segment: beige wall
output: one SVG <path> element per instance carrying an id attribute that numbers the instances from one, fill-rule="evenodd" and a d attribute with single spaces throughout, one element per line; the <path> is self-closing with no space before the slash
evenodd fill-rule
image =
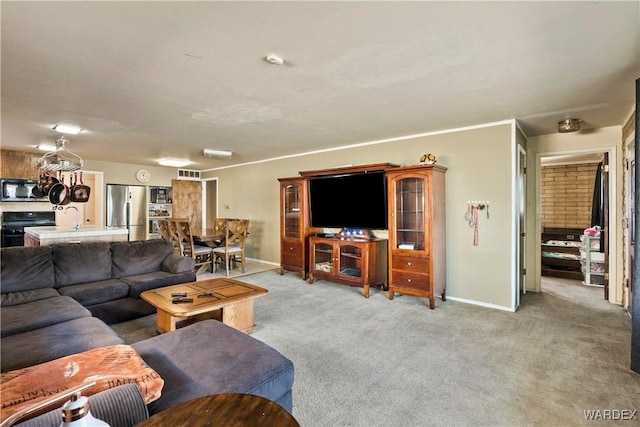
<path id="1" fill-rule="evenodd" d="M 447 229 L 447 296 L 504 308 L 512 308 L 512 214 L 513 210 L 512 191 L 512 123 L 505 122 L 493 126 L 369 145 L 205 172 L 203 178 L 218 178 L 218 195 L 219 217 L 251 218 L 248 257 L 279 263 L 279 190 L 277 178 L 297 175 L 299 171 L 330 168 L 338 166 L 387 162 L 407 165 L 417 163 L 421 155 L 428 152 L 436 154 L 439 164 L 448 168 L 446 179 Z M 490 202 L 490 219 L 482 215 L 479 221 L 479 246 L 473 246 L 473 230 L 464 219 L 468 200 L 486 200 Z M 378 237 L 385 237 L 387 232 L 377 232 Z"/>
<path id="2" fill-rule="evenodd" d="M 527 264 L 535 269 L 534 274 L 527 274 L 527 289 L 536 291 L 540 291 L 540 235 L 541 231 L 540 210 L 540 158 L 546 155 L 557 154 L 571 154 L 587 152 L 610 152 L 610 191 L 614 199 L 614 205 L 610 207 L 611 222 L 610 227 L 610 301 L 621 305 L 622 291 L 622 220 L 622 196 L 622 144 L 621 140 L 622 130 L 620 126 L 615 126 L 568 134 L 552 134 L 528 138 L 528 171 L 527 192 L 528 212 L 537 214 L 527 216 L 527 234 L 535 237 L 527 240 Z"/>

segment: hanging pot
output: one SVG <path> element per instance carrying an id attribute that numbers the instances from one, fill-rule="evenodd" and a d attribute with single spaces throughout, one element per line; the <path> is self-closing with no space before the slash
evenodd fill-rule
<path id="1" fill-rule="evenodd" d="M 78 184 L 77 174 L 74 174 L 74 183 L 71 188 L 70 193 L 70 198 L 72 202 L 77 202 L 84 203 L 88 202 L 90 194 L 90 186 L 84 185 L 82 175 L 82 170 L 79 174 L 79 180 L 80 184 Z"/>
<path id="2" fill-rule="evenodd" d="M 55 205 L 65 205 L 71 202 L 70 198 L 70 194 L 69 187 L 64 184 L 64 176 L 62 176 L 60 181 L 52 186 L 48 194 L 49 202 Z"/>
<path id="3" fill-rule="evenodd" d="M 38 184 L 40 187 L 41 192 L 43 193 L 44 197 L 48 196 L 49 193 L 51 189 L 55 184 L 59 183 L 59 180 L 55 177 L 51 176 L 48 172 L 44 178 L 43 182 L 42 178 Z"/>
<path id="4" fill-rule="evenodd" d="M 47 180 L 45 175 L 41 174 L 39 179 L 36 185 L 35 184 L 31 191 L 33 197 L 38 198 L 42 198 L 46 196 L 42 189 L 42 185 L 46 184 Z"/>

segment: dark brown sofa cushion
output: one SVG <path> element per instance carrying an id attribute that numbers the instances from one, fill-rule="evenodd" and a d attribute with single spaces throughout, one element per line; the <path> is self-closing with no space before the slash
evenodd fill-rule
<path id="1" fill-rule="evenodd" d="M 59 288 L 58 290 L 61 295 L 70 296 L 84 306 L 88 306 L 127 297 L 129 293 L 129 285 L 123 281 L 118 279 L 110 279 L 101 281 L 73 285 Z"/>
<path id="2" fill-rule="evenodd" d="M 4 293 L 54 287 L 54 269 L 52 259 L 52 248 L 49 246 L 41 246 L 39 247 L 12 247 L 0 249 L 0 280 L 1 292 Z"/>
<path id="3" fill-rule="evenodd" d="M 168 242 L 161 239 L 147 241 L 125 242 L 111 242 L 112 258 L 112 278 L 118 278 L 149 273 L 161 270 L 162 262 L 167 255 L 173 253 L 173 246 Z"/>
<path id="4" fill-rule="evenodd" d="M 111 252 L 109 242 L 87 242 L 85 243 L 68 243 L 56 245 L 52 245 L 53 249 L 53 258 L 55 269 L 55 287 L 58 288 L 75 284 L 95 282 L 110 279 L 111 277 Z"/>
<path id="5" fill-rule="evenodd" d="M 56 324 L 83 317 L 91 317 L 90 311 L 71 298 L 64 296 L 59 296 L 54 298 L 49 298 L 28 303 L 3 307 L 0 311 L 0 329 L 2 338 L 2 346 L 5 345 L 4 337 L 27 331 L 35 330 L 49 325 Z"/>
<path id="6" fill-rule="evenodd" d="M 206 320 L 132 344 L 132 346 L 151 368 L 155 370 L 166 383 L 160 398 L 149 405 L 149 412 L 153 414 L 182 402 L 207 395 L 228 392 L 253 394 L 267 398 L 281 404 L 287 411 L 292 411 L 291 392 L 294 380 L 294 365 L 290 360 L 268 345 L 252 337 L 215 320 Z"/>
<path id="7" fill-rule="evenodd" d="M 0 348 L 0 355 L 1 371 L 4 372 L 23 368 L 73 354 L 99 347 L 120 344 L 124 344 L 124 340 L 103 322 L 93 317 L 83 317 L 76 319 L 44 327 L 36 330 L 10 336 L 2 337 L 2 344 Z"/>
<path id="8" fill-rule="evenodd" d="M 41 289 L 37 289 L 4 293 L 0 294 L 0 306 L 4 307 L 13 305 L 22 304 L 49 298 L 59 297 L 60 293 L 56 289 L 50 288 L 43 288 Z"/>

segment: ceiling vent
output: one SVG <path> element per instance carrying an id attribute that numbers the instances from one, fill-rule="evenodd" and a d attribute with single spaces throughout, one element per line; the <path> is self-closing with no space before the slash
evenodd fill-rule
<path id="1" fill-rule="evenodd" d="M 177 169 L 177 177 L 178 179 L 189 180 L 200 180 L 201 176 L 201 172 L 196 170 L 181 169 Z"/>

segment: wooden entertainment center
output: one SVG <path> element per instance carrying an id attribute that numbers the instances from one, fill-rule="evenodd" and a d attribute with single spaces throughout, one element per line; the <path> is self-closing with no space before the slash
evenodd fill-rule
<path id="1" fill-rule="evenodd" d="M 317 278 L 353 286 L 363 287 L 365 297 L 369 296 L 369 287 L 380 285 L 389 291 L 388 297 L 391 301 L 396 293 L 428 298 L 430 308 L 435 308 L 435 298 L 438 293 L 445 300 L 445 167 L 423 164 L 405 167 L 387 163 L 367 165 L 299 172 L 300 177 L 280 178 L 281 232 L 281 274 L 288 270 L 298 272 L 311 283 Z M 373 237 L 365 230 L 344 229 L 334 235 L 311 225 L 310 178 L 340 176 L 381 171 L 385 173 L 387 210 L 388 240 Z"/>

